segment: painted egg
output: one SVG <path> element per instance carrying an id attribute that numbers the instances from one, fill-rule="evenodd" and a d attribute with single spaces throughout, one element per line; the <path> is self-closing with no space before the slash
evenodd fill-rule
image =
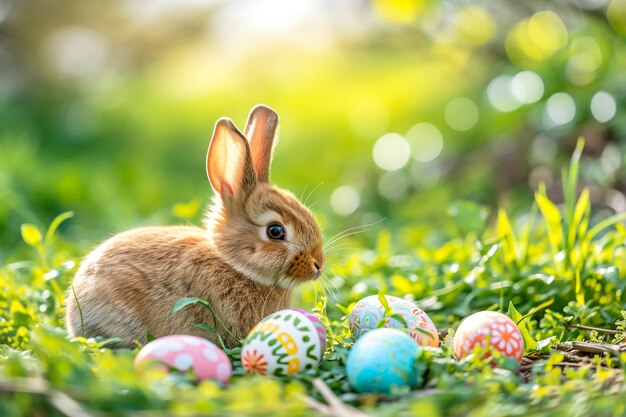
<path id="1" fill-rule="evenodd" d="M 389 318 L 385 319 L 384 328 L 393 328 L 402 330 L 406 332 L 422 346 L 426 346 L 439 347 L 439 339 L 438 332 L 434 324 L 428 315 L 423 311 L 412 303 L 401 298 L 385 295 L 390 308 L 392 309 L 392 314 L 396 314 L 401 317 L 406 321 L 406 325 L 394 318 Z M 364 298 L 357 302 L 350 313 L 349 320 L 350 328 L 355 339 L 359 339 L 362 335 L 378 327 L 378 323 L 384 317 L 384 307 L 380 302 L 378 295 L 373 295 Z"/>
<path id="2" fill-rule="evenodd" d="M 415 340 L 402 331 L 388 328 L 379 328 L 366 333 L 354 344 L 347 357 L 346 370 L 349 381 L 353 388 L 358 392 L 374 392 L 389 393 L 396 389 L 415 386 L 418 377 L 415 365 L 416 359 L 421 348 Z"/>
<path id="3" fill-rule="evenodd" d="M 320 322 L 308 312 L 298 309 L 286 309 L 273 313 L 264 319 L 252 329 L 245 341 L 241 353 L 242 364 L 247 373 L 254 373 L 281 376 L 295 374 L 313 368 L 321 361 L 325 348 L 326 335 Z"/>
<path id="4" fill-rule="evenodd" d="M 456 357 L 460 359 L 471 353 L 476 345 L 488 348 L 487 355 L 490 349 L 494 349 L 500 352 L 505 356 L 521 361 L 524 351 L 524 345 L 523 338 L 516 324 L 508 317 L 501 313 L 490 311 L 482 311 L 473 314 L 463 320 L 459 326 L 454 336 L 453 347 Z"/>
<path id="5" fill-rule="evenodd" d="M 232 365 L 226 354 L 210 341 L 199 337 L 188 335 L 171 335 L 156 339 L 146 344 L 135 357 L 135 366 L 151 361 L 163 363 L 169 367 L 183 372 L 192 369 L 199 380 L 211 379 L 219 381 L 223 384 L 227 383 L 232 373 Z"/>
<path id="6" fill-rule="evenodd" d="M 326 333 L 322 324 L 318 317 L 307 311 L 303 309 L 296 308 L 292 308 L 292 310 L 299 312 L 305 315 L 314 325 L 320 340 L 321 352 L 321 356 L 322 358 L 326 349 L 327 338 Z"/>

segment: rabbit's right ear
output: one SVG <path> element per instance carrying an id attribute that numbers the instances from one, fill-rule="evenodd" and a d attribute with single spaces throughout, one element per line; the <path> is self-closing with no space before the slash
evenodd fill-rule
<path id="1" fill-rule="evenodd" d="M 259 182 L 269 182 L 269 173 L 274 143 L 278 121 L 278 116 L 270 107 L 260 104 L 252 109 L 249 115 L 244 132 L 246 137 L 249 139 L 252 159 L 257 176 Z"/>
<path id="2" fill-rule="evenodd" d="M 256 184 L 256 174 L 253 167 L 249 145 L 242 133 L 238 130 L 230 119 L 222 118 L 217 121 L 208 151 L 206 166 L 209 180 L 214 190 L 221 195 L 222 199 L 226 202 L 246 196 L 253 190 Z"/>

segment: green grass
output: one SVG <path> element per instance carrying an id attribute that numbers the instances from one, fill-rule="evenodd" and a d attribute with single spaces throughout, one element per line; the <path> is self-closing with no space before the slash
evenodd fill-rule
<path id="1" fill-rule="evenodd" d="M 577 325 L 624 330 L 626 319 L 624 300 L 626 296 L 626 230 L 621 222 L 624 215 L 592 221 L 588 190 L 578 191 L 577 180 L 583 144 L 581 140 L 563 174 L 565 205 L 557 207 L 540 187 L 522 220 L 511 219 L 505 210 L 499 210 L 492 224 L 485 226 L 483 209 L 466 201 L 451 206 L 454 236 L 436 244 L 410 245 L 400 243 L 421 232 L 408 227 L 385 229 L 381 224 L 376 244 L 369 248 L 359 239 L 352 241 L 354 246 L 334 261 L 322 284 L 303 287 L 299 293 L 298 305 L 318 312 L 330 335 L 327 354 L 319 369 L 284 379 L 245 376 L 238 361 L 239 348 L 227 351 L 235 365 L 235 375 L 225 389 L 211 382 L 193 384 L 189 375 L 165 374 L 158 369 L 138 376 L 133 369 L 134 350 L 108 350 L 106 340 L 68 339 L 63 322 L 64 301 L 71 278 L 86 250 L 82 244 L 68 241 L 56 232 L 62 222 L 76 222 L 71 213 L 60 214 L 45 232 L 28 223 L 20 228 L 24 244 L 33 248 L 27 259 L 13 259 L 0 270 L 0 416 L 123 415 L 316 415 L 307 405 L 306 397 L 325 402 L 313 382 L 318 377 L 345 403 L 377 416 L 420 415 L 436 416 L 485 415 L 495 416 L 622 415 L 626 412 L 624 378 L 626 363 L 623 333 L 610 334 L 582 329 Z M 352 343 L 347 324 L 347 314 L 356 300 L 380 292 L 412 299 L 428 313 L 441 331 L 449 331 L 441 350 L 424 350 L 417 363 L 423 377 L 419 387 L 389 396 L 359 395 L 352 390 L 345 374 L 344 361 Z M 451 335 L 461 319 L 478 310 L 498 310 L 509 314 L 519 325 L 526 339 L 527 355 L 535 361 L 525 374 L 516 371 L 517 364 L 505 361 L 495 370 L 478 354 L 456 362 L 450 349 Z M 584 340 L 621 345 L 623 350 L 607 349 L 605 354 L 590 357 L 580 366 L 563 366 L 572 362 L 558 343 Z M 22 246 L 15 253 L 25 253 Z"/>

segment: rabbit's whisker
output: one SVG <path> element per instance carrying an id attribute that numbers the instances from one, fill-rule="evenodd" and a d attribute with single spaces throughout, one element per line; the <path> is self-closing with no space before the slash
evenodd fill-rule
<path id="1" fill-rule="evenodd" d="M 317 186 L 312 189 L 304 200 L 303 204 L 307 205 L 307 202 L 310 197 L 318 188 L 324 184 L 324 181 L 321 181 Z"/>
<path id="2" fill-rule="evenodd" d="M 323 290 L 324 295 L 328 297 L 329 299 L 328 295 L 330 295 L 335 299 L 337 299 L 337 289 L 328 279 L 324 278 L 323 277 L 320 281 L 321 286 Z"/>
<path id="3" fill-rule="evenodd" d="M 338 233 L 327 241 L 323 246 L 324 250 L 325 249 L 332 244 L 337 241 L 350 236 L 367 231 L 370 228 L 386 220 L 383 218 L 375 222 L 365 225 L 361 225 L 349 228 L 343 231 Z"/>
<path id="4" fill-rule="evenodd" d="M 304 194 L 305 194 L 308 187 L 308 184 L 309 183 L 305 184 L 304 188 L 300 194 L 299 199 L 300 201 L 304 201 L 303 198 Z"/>
<path id="5" fill-rule="evenodd" d="M 339 250 L 355 250 L 356 246 L 353 244 L 346 242 L 344 242 L 344 243 L 338 246 L 334 246 L 325 250 L 326 255 L 328 255 Z"/>
<path id="6" fill-rule="evenodd" d="M 270 293 L 268 297 L 265 297 L 265 299 L 262 305 L 261 310 L 261 316 L 264 317 L 266 316 L 266 309 L 268 301 L 271 298 L 271 294 L 274 293 L 277 288 L 279 281 L 276 282 L 269 287 L 269 293 Z"/>

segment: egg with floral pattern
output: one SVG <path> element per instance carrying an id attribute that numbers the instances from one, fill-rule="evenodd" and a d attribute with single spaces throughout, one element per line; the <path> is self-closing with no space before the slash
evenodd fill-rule
<path id="1" fill-rule="evenodd" d="M 323 357 L 326 344 L 326 334 L 319 320 L 309 312 L 299 309 L 286 309 L 275 312 L 264 319 L 253 328 L 244 342 L 241 353 L 241 359 L 243 367 L 248 374 L 255 374 L 281 376 L 296 374 L 316 367 Z"/>
<path id="2" fill-rule="evenodd" d="M 188 335 L 171 335 L 156 339 L 148 343 L 140 350 L 135 359 L 135 366 L 139 368 L 150 362 L 160 363 L 170 368 L 185 372 L 192 370 L 199 380 L 213 379 L 222 383 L 227 383 L 232 373 L 232 365 L 226 354 L 210 341 L 199 337 Z"/>
<path id="3" fill-rule="evenodd" d="M 488 355 L 491 349 L 497 350 L 507 357 L 521 361 L 524 351 L 524 343 L 522 335 L 517 326 L 511 319 L 502 313 L 490 311 L 482 311 L 473 314 L 463 320 L 459 326 L 454 336 L 453 347 L 456 357 L 460 359 L 473 352 L 476 346 L 487 348 L 486 355 Z"/>
<path id="4" fill-rule="evenodd" d="M 395 318 L 389 317 L 384 319 L 383 328 L 392 328 L 402 330 L 417 341 L 420 346 L 426 346 L 439 347 L 439 339 L 438 332 L 433 322 L 428 315 L 414 304 L 401 298 L 388 295 L 384 295 L 391 310 L 390 315 L 396 315 L 402 318 L 406 322 L 404 323 Z M 349 325 L 354 338 L 358 339 L 367 332 L 377 328 L 379 323 L 384 317 L 385 309 L 381 303 L 378 295 L 372 295 L 362 299 L 354 305 L 349 317 Z"/>
<path id="5" fill-rule="evenodd" d="M 368 392 L 389 393 L 402 388 L 413 387 L 417 382 L 419 376 L 415 364 L 421 348 L 415 340 L 402 331 L 389 328 L 379 328 L 366 333 L 356 342 L 349 352 L 346 363 L 346 372 L 351 386 L 358 392 Z"/>

